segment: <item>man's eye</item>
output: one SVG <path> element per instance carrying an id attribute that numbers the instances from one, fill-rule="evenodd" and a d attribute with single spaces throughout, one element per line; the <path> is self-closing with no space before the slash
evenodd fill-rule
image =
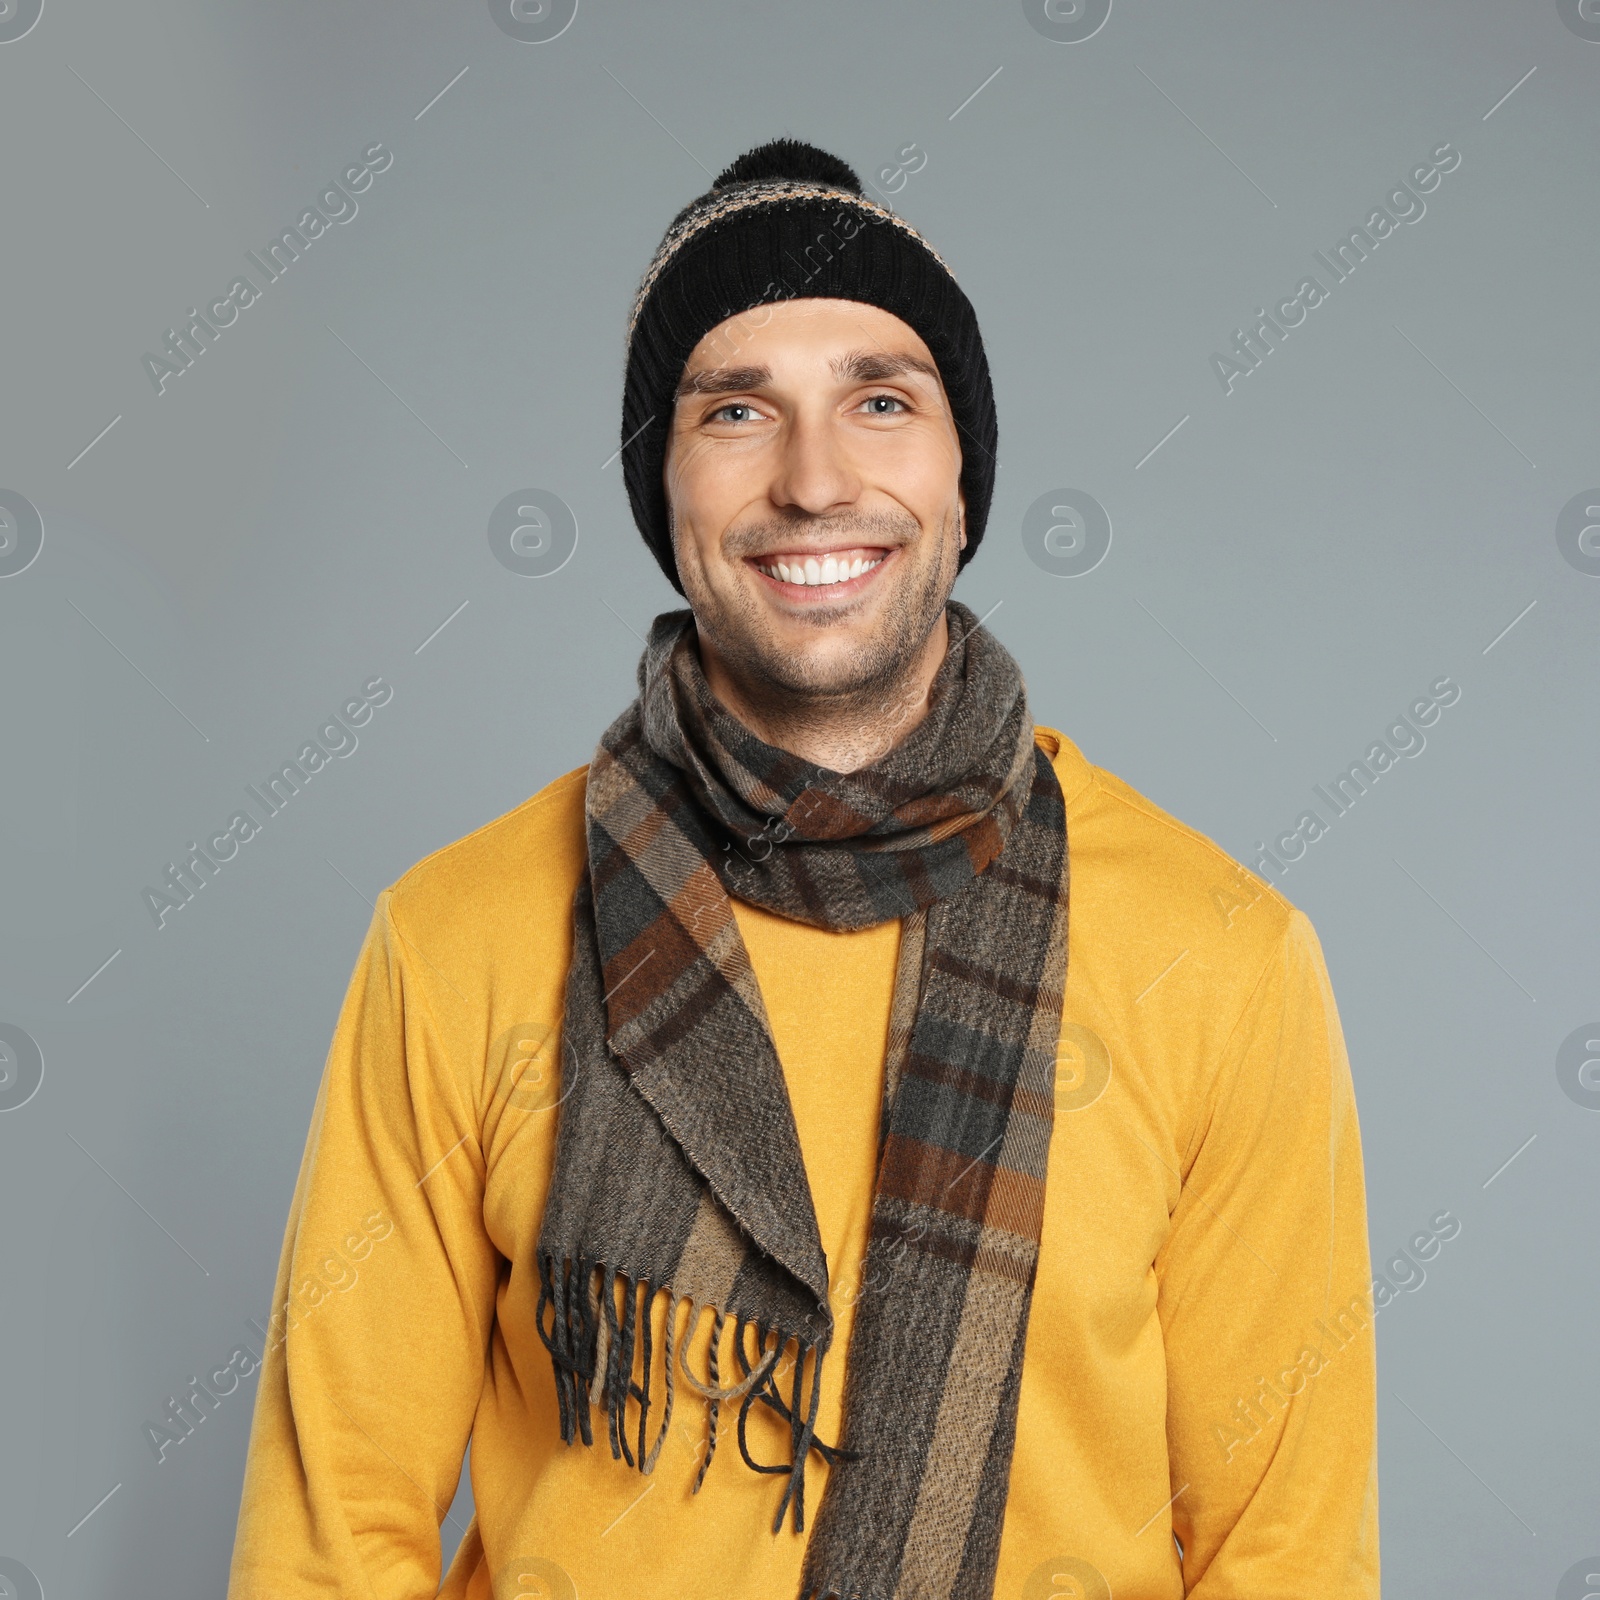
<path id="1" fill-rule="evenodd" d="M 898 396 L 883 394 L 868 397 L 863 403 L 866 407 L 870 408 L 869 414 L 883 416 L 895 414 L 894 412 L 884 408 L 891 406 L 906 409 L 906 403 Z"/>
<path id="2" fill-rule="evenodd" d="M 741 422 L 749 420 L 757 415 L 753 407 L 745 403 L 731 403 L 718 409 L 711 414 L 710 420 L 727 420 L 735 422 Z M 742 413 L 742 415 L 730 415 L 733 413 Z"/>

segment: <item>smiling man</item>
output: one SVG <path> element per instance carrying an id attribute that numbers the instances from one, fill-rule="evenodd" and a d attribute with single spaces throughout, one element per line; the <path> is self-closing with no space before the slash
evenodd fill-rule
<path id="1" fill-rule="evenodd" d="M 746 154 L 672 222 L 639 289 L 630 321 L 622 432 L 627 492 L 647 546 L 689 606 L 655 618 L 633 702 L 605 732 L 591 762 L 407 873 L 381 896 L 326 1063 L 281 1256 L 228 1593 L 236 1600 L 340 1595 L 564 1600 L 660 1591 L 749 1600 L 1345 1599 L 1378 1595 L 1372 1312 L 1360 1145 L 1348 1065 L 1322 955 L 1308 922 L 1267 886 L 1034 720 L 1017 662 L 951 590 L 988 522 L 998 429 L 976 314 L 939 255 L 828 153 L 784 139 Z M 440 1531 L 470 1442 L 475 1513 L 441 1585 Z"/>
<path id="2" fill-rule="evenodd" d="M 692 606 L 700 662 L 713 695 L 763 739 L 835 771 L 850 772 L 882 746 L 889 705 L 902 705 L 901 733 L 916 720 L 950 641 L 945 608 L 965 544 L 960 441 L 934 359 L 923 340 L 899 318 L 875 306 L 834 298 L 806 298 L 735 316 L 695 346 L 677 388 L 665 472 L 677 579 Z M 726 345 L 738 348 L 735 363 L 721 364 Z"/>

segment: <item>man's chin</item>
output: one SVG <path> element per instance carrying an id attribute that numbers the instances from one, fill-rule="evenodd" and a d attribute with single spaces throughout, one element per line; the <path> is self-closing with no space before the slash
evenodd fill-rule
<path id="1" fill-rule="evenodd" d="M 780 711 L 830 713 L 857 712 L 874 697 L 892 698 L 942 613 L 938 574 L 907 570 L 879 590 L 832 602 L 819 598 L 801 605 L 788 604 L 760 579 L 758 588 L 736 581 L 728 588 L 691 596 L 705 659 L 706 643 L 733 681 L 726 687 L 753 702 L 764 702 L 770 712 Z"/>
<path id="2" fill-rule="evenodd" d="M 893 651 L 872 650 L 870 640 L 838 639 L 819 640 L 813 635 L 809 640 L 792 641 L 775 637 L 745 641 L 735 660 L 741 674 L 753 689 L 755 679 L 774 691 L 809 701 L 849 700 L 893 678 L 898 659 Z"/>

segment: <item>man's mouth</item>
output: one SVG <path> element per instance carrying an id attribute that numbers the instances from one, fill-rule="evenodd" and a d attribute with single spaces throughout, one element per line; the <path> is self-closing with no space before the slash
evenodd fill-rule
<path id="1" fill-rule="evenodd" d="M 761 573 L 778 584 L 792 587 L 833 588 L 856 584 L 877 568 L 892 551 L 883 547 L 856 547 L 824 553 L 776 552 L 750 558 L 750 563 Z"/>

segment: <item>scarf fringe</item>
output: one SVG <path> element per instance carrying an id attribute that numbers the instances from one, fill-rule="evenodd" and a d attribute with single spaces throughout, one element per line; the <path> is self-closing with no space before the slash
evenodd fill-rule
<path id="1" fill-rule="evenodd" d="M 787 1480 L 772 1527 L 775 1535 L 790 1511 L 796 1533 L 804 1530 L 804 1472 L 813 1449 L 829 1463 L 858 1458 L 858 1453 L 825 1444 L 815 1435 L 825 1343 L 808 1342 L 740 1315 L 735 1317 L 734 1349 L 742 1376 L 724 1386 L 719 1369 L 721 1336 L 729 1312 L 590 1258 L 560 1259 L 539 1251 L 540 1293 L 535 1322 L 553 1363 L 562 1442 L 594 1444 L 591 1407 L 603 1409 L 611 1455 L 647 1475 L 655 1469 L 672 1420 L 677 1375 L 707 1403 L 707 1436 L 692 1491 L 698 1493 L 716 1450 L 721 1405 L 738 1399 L 737 1439 L 742 1459 L 754 1472 L 786 1474 Z M 765 1465 L 751 1457 L 745 1433 L 750 1406 L 758 1400 L 778 1413 L 790 1426 L 791 1458 L 788 1463 Z M 665 1326 L 665 1392 L 658 1432 L 647 1450 L 647 1421 L 651 1402 L 652 1332 L 650 1309 L 657 1289 L 670 1293 Z M 688 1368 L 688 1347 L 707 1305 L 714 1312 L 705 1383 Z M 795 1350 L 790 1401 L 784 1401 L 774 1374 L 781 1354 L 793 1343 Z M 631 1449 L 627 1433 L 628 1401 L 639 1404 L 636 1446 Z M 753 1367 L 746 1352 L 746 1333 L 753 1328 L 760 1356 Z M 801 1408 L 806 1356 L 813 1356 L 809 1397 Z M 689 1318 L 681 1342 L 677 1336 L 678 1308 L 687 1302 Z M 635 1348 L 642 1354 L 642 1383 L 633 1380 Z M 617 1313 L 616 1288 L 621 1283 L 624 1300 L 622 1316 Z"/>

